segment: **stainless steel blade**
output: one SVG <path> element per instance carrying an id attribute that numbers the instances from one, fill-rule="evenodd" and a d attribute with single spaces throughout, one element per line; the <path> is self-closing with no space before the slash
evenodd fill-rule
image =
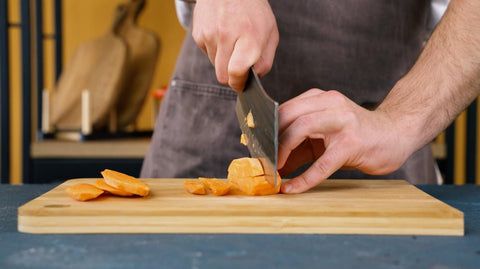
<path id="1" fill-rule="evenodd" d="M 277 187 L 277 164 L 278 142 L 278 103 L 269 97 L 262 86 L 258 77 L 252 69 L 250 69 L 248 79 L 243 92 L 238 93 L 236 104 L 236 113 L 242 133 L 246 135 L 248 141 L 247 146 L 252 157 L 260 159 L 264 167 L 266 178 L 272 186 Z M 250 113 L 252 114 L 255 126 L 252 128 L 247 125 L 246 117 Z"/>

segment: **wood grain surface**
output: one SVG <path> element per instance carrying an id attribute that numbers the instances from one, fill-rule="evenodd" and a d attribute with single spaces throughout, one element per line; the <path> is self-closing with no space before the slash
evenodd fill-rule
<path id="1" fill-rule="evenodd" d="M 127 68 L 123 87 L 116 107 L 118 118 L 118 127 L 121 131 L 128 125 L 133 123 L 138 115 L 148 95 L 150 88 L 156 65 L 160 47 L 160 43 L 159 39 L 155 33 L 147 29 L 138 26 L 136 22 L 139 15 L 143 9 L 145 4 L 145 0 L 131 0 L 126 6 L 128 11 L 125 20 L 120 24 L 118 34 L 126 43 L 128 47 Z"/>
<path id="2" fill-rule="evenodd" d="M 430 196 L 405 181 L 399 180 L 328 180 L 306 193 L 291 195 L 282 194 L 257 197 L 240 195 L 237 191 L 227 196 L 201 195 L 188 194 L 184 188 L 182 179 L 141 179 L 152 187 L 148 197 L 123 198 L 104 195 L 92 201 L 80 202 L 69 197 L 65 191 L 66 187 L 81 182 L 93 183 L 96 179 L 76 179 L 69 180 L 48 192 L 18 208 L 18 228 L 20 232 L 37 233 L 291 233 L 336 234 L 387 234 L 410 235 L 464 235 L 464 220 L 462 212 Z"/>
<path id="3" fill-rule="evenodd" d="M 126 18 L 127 10 L 125 6 L 119 6 L 115 11 L 112 27 L 106 34 L 96 39 L 84 42 L 77 48 L 68 64 L 63 71 L 59 79 L 53 99 L 51 113 L 52 124 L 58 130 L 74 130 L 79 131 L 81 124 L 81 92 L 88 89 L 90 93 L 91 117 L 92 126 L 97 129 L 105 125 L 107 116 L 110 110 L 116 102 L 120 90 L 123 85 L 124 74 L 128 51 L 125 42 L 119 37 L 116 34 L 119 24 Z"/>

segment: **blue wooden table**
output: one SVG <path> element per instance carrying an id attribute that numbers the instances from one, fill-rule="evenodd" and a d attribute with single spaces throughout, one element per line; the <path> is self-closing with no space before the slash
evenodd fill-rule
<path id="1" fill-rule="evenodd" d="M 53 234 L 43 235 L 25 234 L 17 232 L 17 207 L 53 188 L 55 184 L 48 185 L 26 185 L 20 186 L 0 185 L 0 268 L 191 268 L 438 268 L 480 268 L 480 186 L 418 186 L 424 191 L 464 212 L 465 216 L 465 237 L 429 236 L 319 235 L 249 234 Z"/>

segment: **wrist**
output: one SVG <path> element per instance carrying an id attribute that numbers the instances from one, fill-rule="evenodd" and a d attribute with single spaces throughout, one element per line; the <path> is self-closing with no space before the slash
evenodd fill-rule
<path id="1" fill-rule="evenodd" d="M 407 75 L 397 82 L 383 102 L 377 107 L 376 112 L 381 113 L 387 117 L 390 123 L 391 131 L 397 139 L 396 143 L 403 148 L 404 158 L 407 158 L 416 151 L 433 140 L 436 135 L 447 126 L 443 126 L 448 123 L 449 112 L 445 108 L 439 107 L 439 102 L 440 96 L 429 96 L 422 94 L 428 92 L 439 92 L 431 89 L 439 89 L 443 83 L 438 80 L 435 82 L 430 80 L 425 77 L 421 79 Z"/>

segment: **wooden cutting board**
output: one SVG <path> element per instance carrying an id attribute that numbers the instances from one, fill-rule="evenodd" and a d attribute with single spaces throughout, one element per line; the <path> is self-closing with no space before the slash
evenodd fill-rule
<path id="1" fill-rule="evenodd" d="M 106 122 L 106 118 L 111 108 L 115 103 L 120 90 L 123 85 L 122 81 L 128 52 L 126 44 L 116 33 L 121 22 L 125 19 L 127 12 L 126 6 L 121 5 L 115 11 L 113 24 L 110 30 L 104 35 L 96 39 L 81 44 L 75 51 L 69 63 L 62 72 L 57 85 L 52 104 L 51 115 L 52 123 L 57 130 L 80 130 L 81 124 L 81 92 L 86 89 L 90 91 L 90 105 L 91 121 L 95 129 L 101 128 Z"/>
<path id="2" fill-rule="evenodd" d="M 120 25 L 118 34 L 127 44 L 129 52 L 127 59 L 127 68 L 123 87 L 116 108 L 118 119 L 117 118 L 118 128 L 121 130 L 135 121 L 148 95 L 155 69 L 159 52 L 160 44 L 158 37 L 155 33 L 139 26 L 136 23 L 138 17 L 145 5 L 145 0 L 131 0 L 126 6 L 128 11 L 125 19 Z"/>
<path id="3" fill-rule="evenodd" d="M 67 181 L 54 189 L 20 207 L 18 211 L 18 228 L 20 232 L 37 233 L 307 233 L 330 234 L 388 234 L 411 235 L 464 235 L 464 220 L 462 212 L 432 197 L 406 182 L 399 180 L 328 180 L 306 193 L 291 195 L 282 194 L 257 197 L 234 194 L 225 196 L 203 195 L 195 195 L 185 192 L 182 179 L 142 179 L 151 186 L 151 194 L 146 197 L 123 198 L 105 195 L 87 202 L 80 202 L 68 197 L 64 188 L 83 181 L 93 183 L 95 179 L 76 179 Z"/>

